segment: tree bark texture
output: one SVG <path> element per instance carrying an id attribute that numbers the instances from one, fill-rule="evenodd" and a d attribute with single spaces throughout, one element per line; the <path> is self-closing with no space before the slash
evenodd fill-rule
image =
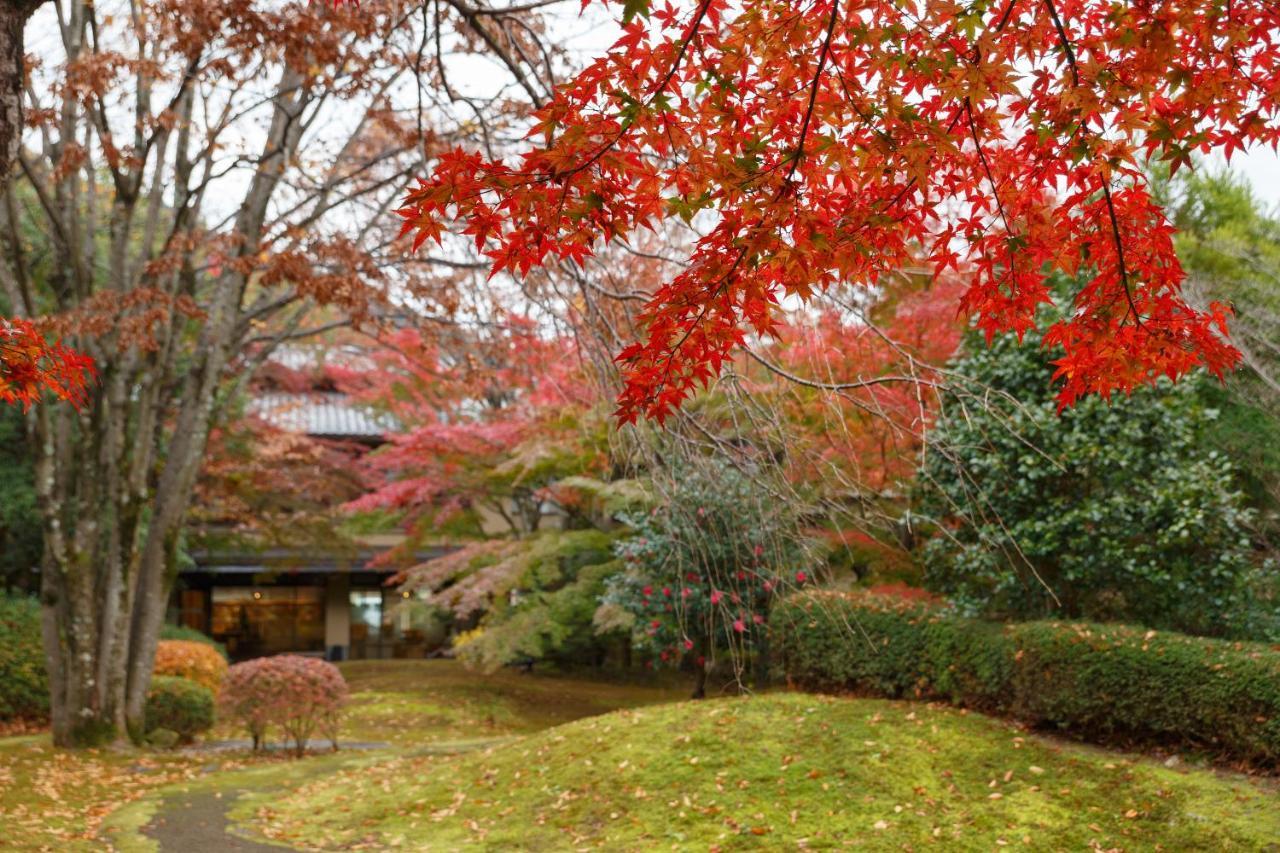
<path id="1" fill-rule="evenodd" d="M 59 0 L 56 17 L 64 56 L 42 58 L 61 86 L 21 85 L 23 6 L 0 0 L 0 149 L 19 163 L 0 206 L 0 290 L 17 316 L 60 314 L 70 317 L 64 339 L 95 359 L 99 378 L 85 407 L 42 403 L 27 416 L 45 539 L 41 584 L 43 637 L 51 683 L 53 736 L 62 747 L 142 737 L 146 697 L 160 631 L 175 578 L 176 554 L 210 433 L 254 370 L 283 342 L 306 335 L 306 319 L 326 298 L 325 282 L 341 282 L 342 309 L 379 290 L 342 257 L 307 266 L 324 240 L 386 247 L 387 213 L 417 161 L 417 147 L 369 138 L 369 125 L 386 111 L 377 96 L 402 73 L 388 57 L 413 55 L 395 42 L 399 18 L 389 12 L 361 46 L 339 28 L 325 30 L 324 9 L 297 22 L 307 33 L 292 43 L 323 46 L 362 81 L 334 96 L 313 57 L 242 36 L 244 29 L 262 25 L 257 13 L 231 6 L 212 10 L 225 19 L 187 22 L 151 16 L 111 21 L 84 0 Z M 146 59 L 126 66 L 104 90 L 78 68 L 97 68 L 123 54 Z M 322 126 L 336 100 L 349 124 L 309 152 L 307 131 Z M 22 94 L 37 122 L 20 149 L 13 123 Z M 347 211 L 340 239 L 311 233 L 359 199 L 363 217 Z M 289 257 L 289 275 L 269 276 L 274 258 Z M 223 149 L 236 137 L 250 140 L 231 157 Z"/>

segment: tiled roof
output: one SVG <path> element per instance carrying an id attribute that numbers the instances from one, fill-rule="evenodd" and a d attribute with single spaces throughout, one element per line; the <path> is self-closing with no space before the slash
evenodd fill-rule
<path id="1" fill-rule="evenodd" d="M 319 436 L 354 438 L 379 438 L 400 428 L 392 416 L 375 412 L 354 402 L 345 394 L 329 392 L 325 393 L 264 393 L 253 396 L 249 404 L 250 413 L 260 416 L 279 429 Z"/>

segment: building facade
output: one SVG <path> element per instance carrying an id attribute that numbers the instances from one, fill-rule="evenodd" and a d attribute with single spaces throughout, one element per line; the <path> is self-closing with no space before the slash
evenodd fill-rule
<path id="1" fill-rule="evenodd" d="M 323 656 L 331 660 L 426 656 L 440 640 L 422 627 L 406 594 L 387 584 L 395 572 L 369 566 L 384 547 L 365 547 L 347 553 L 315 552 L 287 549 L 200 552 L 193 555 L 194 563 L 179 575 L 171 616 L 175 623 L 202 631 L 225 645 L 233 661 L 287 652 Z M 444 548 L 415 555 L 425 561 L 446 552 Z"/>
<path id="2" fill-rule="evenodd" d="M 204 527 L 200 530 L 202 541 L 234 543 L 196 549 L 176 580 L 170 611 L 170 621 L 204 632 L 225 645 L 233 661 L 286 652 L 322 656 L 332 659 L 424 656 L 434 645 L 415 621 L 412 606 L 389 583 L 396 569 L 377 565 L 375 558 L 401 543 L 403 537 L 389 534 L 338 538 L 331 542 L 289 547 L 254 544 L 252 537 Z M 267 428 L 340 449 L 346 458 L 355 459 L 384 443 L 384 435 L 398 427 L 390 418 L 359 405 L 325 378 L 323 359 L 347 362 L 361 357 L 359 352 L 292 349 L 282 351 L 250 394 L 246 414 Z M 440 548 L 411 556 L 418 563 L 445 552 Z M 316 503 L 339 505 L 342 499 L 319 494 Z M 290 382 L 272 381 L 273 374 L 289 374 Z"/>

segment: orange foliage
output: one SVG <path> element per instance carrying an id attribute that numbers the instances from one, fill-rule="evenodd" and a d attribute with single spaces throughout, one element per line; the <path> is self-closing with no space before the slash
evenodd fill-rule
<path id="1" fill-rule="evenodd" d="M 203 643 L 191 641 L 167 640 L 158 644 L 153 671 L 154 675 L 163 675 L 183 677 L 207 687 L 217 693 L 228 668 L 226 660 L 212 647 Z"/>
<path id="2" fill-rule="evenodd" d="M 22 319 L 6 319 L 0 316 L 0 403 L 20 404 L 27 409 L 45 394 L 71 402 L 78 407 L 83 404 L 87 384 L 96 377 L 93 360 L 56 342 L 49 343 L 34 324 Z"/>

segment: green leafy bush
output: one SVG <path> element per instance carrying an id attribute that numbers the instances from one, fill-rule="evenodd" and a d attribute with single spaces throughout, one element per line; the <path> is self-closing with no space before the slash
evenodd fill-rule
<path id="1" fill-rule="evenodd" d="M 17 718 L 40 719 L 47 717 L 49 710 L 49 689 L 42 644 L 40 606 L 34 598 L 0 593 L 0 720 Z"/>
<path id="2" fill-rule="evenodd" d="M 215 701 L 213 692 L 207 687 L 185 678 L 172 676 L 153 676 L 147 697 L 145 709 L 145 726 L 147 733 L 162 729 L 173 731 L 178 734 L 180 743 L 191 743 L 196 736 L 212 728 L 215 720 Z"/>
<path id="3" fill-rule="evenodd" d="M 934 446 L 921 473 L 921 510 L 938 524 L 938 533 L 923 550 L 927 584 L 970 612 L 1003 619 L 1061 618 L 1127 622 L 1214 636 L 1249 636 L 1244 620 L 1251 598 L 1251 515 L 1229 459 L 1205 443 L 1220 414 L 1208 402 L 1205 377 L 1196 375 L 1176 384 L 1165 380 L 1110 400 L 1090 396 L 1059 412 L 1053 381 L 1055 350 L 1044 348 L 1038 335 L 1029 332 L 1022 344 L 1012 334 L 998 338 L 988 347 L 976 340 L 951 368 L 983 395 L 981 405 L 960 396 L 949 400 L 930 438 Z"/>
<path id="4" fill-rule="evenodd" d="M 529 574 L 517 594 L 495 604 L 469 642 L 456 646 L 458 659 L 484 671 L 492 671 L 503 665 L 527 661 L 547 661 L 568 666 L 592 663 L 604 654 L 603 641 L 594 628 L 593 619 L 607 579 L 621 570 L 621 565 L 612 558 L 608 538 L 596 531 L 577 531 L 554 536 L 601 537 L 602 546 L 579 559 L 566 559 L 546 566 L 547 572 Z"/>
<path id="5" fill-rule="evenodd" d="M 617 534 L 591 529 L 542 532 L 524 539 L 483 541 L 470 544 L 405 572 L 403 589 L 412 595 L 398 607 L 441 614 L 461 630 L 453 644 L 459 658 L 469 665 L 489 672 L 507 664 L 545 661 L 568 666 L 595 663 L 607 652 L 608 639 L 597 634 L 592 621 L 607 576 L 619 570 L 611 550 Z"/>
<path id="6" fill-rule="evenodd" d="M 791 683 L 820 690 L 848 690 L 896 698 L 941 699 L 992 713 L 1010 714 L 1036 726 L 1059 729 L 1078 737 L 1106 742 L 1176 744 L 1265 765 L 1280 764 L 1280 646 L 1224 641 L 1125 626 L 1041 621 L 1003 625 L 964 617 L 949 607 L 855 594 L 818 593 L 792 597 L 775 606 L 772 621 L 775 652 Z"/>
<path id="7" fill-rule="evenodd" d="M 614 550 L 625 569 L 608 579 L 596 625 L 629 627 L 634 647 L 662 662 L 691 664 L 697 677 L 693 696 L 704 695 L 706 673 L 718 655 L 737 663 L 764 652 L 769 609 L 780 592 L 808 582 L 809 544 L 801 535 L 794 505 L 773 495 L 762 485 L 766 472 L 753 477 L 726 463 L 674 470 L 657 506 L 646 514 L 622 517 L 634 534 L 618 541 Z"/>
<path id="8" fill-rule="evenodd" d="M 184 626 L 166 623 L 162 627 L 160 633 L 160 641 L 182 641 L 202 643 L 215 649 L 224 660 L 228 660 L 228 655 L 224 645 L 198 630 Z"/>

